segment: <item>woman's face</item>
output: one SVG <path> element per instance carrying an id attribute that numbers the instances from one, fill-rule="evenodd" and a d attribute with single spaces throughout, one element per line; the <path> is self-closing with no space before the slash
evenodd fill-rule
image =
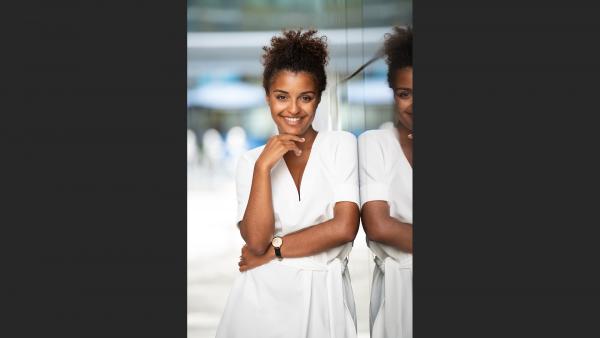
<path id="1" fill-rule="evenodd" d="M 270 108 L 271 114 L 280 134 L 290 134 L 300 136 L 304 135 L 311 127 L 319 101 L 317 94 L 317 87 L 313 76 L 309 73 L 301 71 L 297 73 L 285 70 L 281 70 L 275 74 L 272 80 L 267 97 L 267 102 Z"/>
<path id="2" fill-rule="evenodd" d="M 397 119 L 401 126 L 411 131 L 413 130 L 413 67 L 405 67 L 395 71 L 394 78 L 394 97 Z"/>

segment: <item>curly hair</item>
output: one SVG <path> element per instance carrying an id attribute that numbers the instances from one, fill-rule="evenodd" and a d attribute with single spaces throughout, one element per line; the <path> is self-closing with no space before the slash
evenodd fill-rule
<path id="1" fill-rule="evenodd" d="M 388 71 L 387 76 L 388 84 L 392 89 L 394 85 L 393 80 L 395 71 L 407 67 L 413 67 L 412 58 L 412 50 L 413 32 L 411 26 L 401 27 L 397 26 L 393 28 L 393 33 L 385 33 L 384 51 L 386 56 L 386 62 L 388 65 Z"/>
<path id="2" fill-rule="evenodd" d="M 270 46 L 263 46 L 264 52 L 262 56 L 262 62 L 264 66 L 263 77 L 263 86 L 267 94 L 274 76 L 281 70 L 288 70 L 294 72 L 298 72 L 303 71 L 309 73 L 314 77 L 319 97 L 326 87 L 326 78 L 325 67 L 328 62 L 328 54 L 326 40 L 325 36 L 319 37 L 315 36 L 317 30 L 308 30 L 304 32 L 300 30 L 284 30 L 282 36 L 275 36 L 271 38 Z"/>

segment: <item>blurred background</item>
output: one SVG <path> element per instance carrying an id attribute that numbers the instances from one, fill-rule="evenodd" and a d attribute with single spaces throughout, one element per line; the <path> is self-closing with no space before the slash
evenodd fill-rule
<path id="1" fill-rule="evenodd" d="M 328 87 L 323 94 L 313 125 L 318 130 L 345 130 L 357 135 L 368 129 L 389 128 L 393 117 L 393 97 L 386 81 L 386 63 L 380 59 L 348 82 L 336 84 L 370 59 L 382 45 L 384 35 L 395 25 L 405 25 L 412 22 L 412 0 L 366 0 L 306 0 L 302 1 L 266 0 L 187 0 L 188 51 L 187 92 L 188 244 L 188 338 L 214 337 L 219 320 L 235 278 L 239 275 L 237 264 L 243 242 L 235 225 L 236 209 L 234 174 L 237 158 L 245 151 L 265 143 L 276 131 L 264 99 L 261 62 L 262 46 L 268 45 L 271 37 L 285 28 L 314 28 L 327 37 L 330 56 L 328 70 Z M 373 266 L 371 255 L 366 245 L 364 234 L 361 229 L 354 243 L 349 265 L 356 302 L 359 337 L 369 337 L 368 307 Z"/>

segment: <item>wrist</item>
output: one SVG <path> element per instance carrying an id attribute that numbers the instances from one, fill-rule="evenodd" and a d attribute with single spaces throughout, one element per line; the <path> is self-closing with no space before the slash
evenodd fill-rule
<path id="1" fill-rule="evenodd" d="M 271 167 L 263 163 L 259 160 L 258 159 L 255 163 L 254 167 L 255 171 L 260 172 L 258 173 L 266 174 L 270 173 Z"/>

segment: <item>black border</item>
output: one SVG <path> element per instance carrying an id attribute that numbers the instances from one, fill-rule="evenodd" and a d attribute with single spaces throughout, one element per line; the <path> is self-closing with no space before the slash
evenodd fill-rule
<path id="1" fill-rule="evenodd" d="M 600 33 L 598 3 L 517 1 L 501 2 L 421 0 L 414 3 L 415 49 L 415 127 L 414 224 L 415 228 L 414 303 L 415 337 L 457 336 L 462 337 L 572 337 L 597 336 L 600 330 L 596 324 L 599 289 L 597 237 L 592 235 L 597 223 L 598 160 L 597 155 L 598 133 L 594 121 L 597 114 L 597 82 L 600 59 L 596 41 Z"/>
<path id="2" fill-rule="evenodd" d="M 2 224 L 3 288 L 2 306 L 8 314 L 2 322 L 7 337 L 187 337 L 186 197 L 186 1 L 36 1 L 29 1 L 1 12 L 11 21 L 3 19 L 1 133 L 3 216 Z"/>

